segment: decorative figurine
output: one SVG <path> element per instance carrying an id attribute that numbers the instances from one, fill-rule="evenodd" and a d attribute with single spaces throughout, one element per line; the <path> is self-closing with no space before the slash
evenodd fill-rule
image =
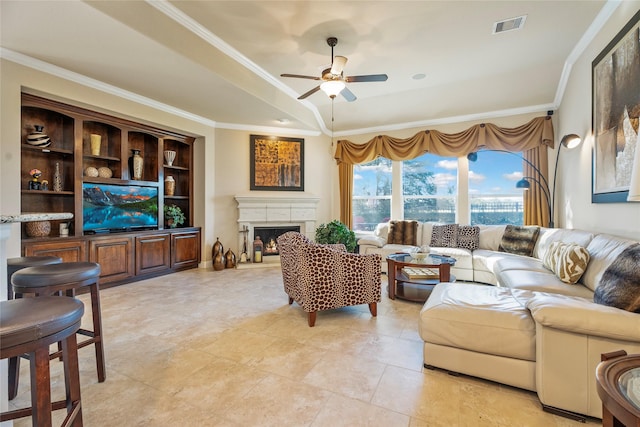
<path id="1" fill-rule="evenodd" d="M 30 170 L 29 174 L 30 174 L 32 178 L 33 179 L 28 182 L 28 189 L 31 190 L 41 190 L 41 184 L 39 181 L 39 179 L 42 174 L 42 172 L 38 169 L 35 168 Z"/>
<path id="2" fill-rule="evenodd" d="M 260 236 L 256 236 L 256 237 L 253 243 L 253 262 L 255 263 L 259 263 L 263 262 L 263 243 L 261 240 Z"/>
<path id="3" fill-rule="evenodd" d="M 42 180 L 41 183 L 41 187 L 40 189 L 44 191 L 48 191 L 48 180 Z"/>

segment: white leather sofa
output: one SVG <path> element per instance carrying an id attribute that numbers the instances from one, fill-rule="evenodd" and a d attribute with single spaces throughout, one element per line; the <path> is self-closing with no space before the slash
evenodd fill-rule
<path id="1" fill-rule="evenodd" d="M 479 377 L 537 392 L 544 409 L 602 418 L 601 403 L 596 391 L 595 370 L 602 353 L 623 349 L 630 353 L 640 353 L 640 315 L 593 302 L 593 295 L 603 273 L 621 252 L 636 241 L 608 235 L 578 230 L 541 228 L 532 258 L 498 251 L 505 226 L 480 226 L 479 248 L 473 251 L 457 248 L 432 248 L 433 252 L 453 256 L 458 260 L 452 271 L 459 281 L 454 284 L 440 284 L 435 287 L 420 313 L 419 332 L 424 342 L 424 363 L 426 367 L 435 367 Z M 586 248 L 591 256 L 586 270 L 577 284 L 566 284 L 543 265 L 543 258 L 551 243 L 558 240 L 567 243 L 576 243 Z M 358 240 L 360 253 L 379 253 L 384 257 L 389 253 L 410 250 L 407 246 L 386 244 L 384 224 L 378 226 L 374 235 Z M 420 223 L 418 245 L 429 244 L 433 223 Z"/>

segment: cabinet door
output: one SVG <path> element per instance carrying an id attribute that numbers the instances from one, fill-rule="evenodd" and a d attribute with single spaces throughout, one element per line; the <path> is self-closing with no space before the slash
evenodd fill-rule
<path id="1" fill-rule="evenodd" d="M 177 269 L 198 267 L 197 266 L 200 260 L 200 232 L 186 232 L 184 233 L 173 233 L 171 236 L 171 268 Z"/>
<path id="2" fill-rule="evenodd" d="M 170 269 L 170 238 L 169 234 L 156 234 L 136 237 L 136 275 L 152 273 L 164 271 Z"/>
<path id="3" fill-rule="evenodd" d="M 135 271 L 133 240 L 131 237 L 111 237 L 109 238 L 94 238 L 89 243 L 89 261 L 99 263 L 101 267 L 101 283 L 107 283 L 125 279 L 133 276 Z"/>
<path id="4" fill-rule="evenodd" d="M 86 250 L 87 242 L 82 240 L 56 240 L 48 241 L 23 243 L 23 248 L 24 256 L 56 256 L 61 258 L 65 262 L 70 262 L 87 261 L 87 252 Z"/>

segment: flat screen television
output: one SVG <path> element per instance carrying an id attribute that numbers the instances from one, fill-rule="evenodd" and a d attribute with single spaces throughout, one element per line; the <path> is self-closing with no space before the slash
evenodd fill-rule
<path id="1" fill-rule="evenodd" d="M 84 182 L 83 187 L 83 232 L 91 233 L 124 231 L 146 229 L 156 229 L 158 225 L 158 188 L 133 185 L 118 185 Z"/>

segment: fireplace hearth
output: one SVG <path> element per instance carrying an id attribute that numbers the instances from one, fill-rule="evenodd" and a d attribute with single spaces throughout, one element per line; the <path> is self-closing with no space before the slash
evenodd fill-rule
<path id="1" fill-rule="evenodd" d="M 267 227 L 254 227 L 254 241 L 258 235 L 263 242 L 263 256 L 267 256 L 280 255 L 277 246 L 277 238 L 284 233 L 291 231 L 300 232 L 300 226 L 269 226 Z"/>

